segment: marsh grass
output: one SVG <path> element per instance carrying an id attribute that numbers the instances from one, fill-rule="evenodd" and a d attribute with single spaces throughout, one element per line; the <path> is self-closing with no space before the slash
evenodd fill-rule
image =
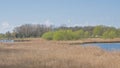
<path id="1" fill-rule="evenodd" d="M 75 45 L 61 44 L 50 41 L 43 40 L 37 39 L 34 40 L 29 42 L 25 42 L 9 43 L 4 44 L 0 45 L 0 68 L 120 68 L 120 52 L 108 52 L 101 49 L 97 47 L 87 46 L 89 47 L 84 47 L 79 45 Z"/>

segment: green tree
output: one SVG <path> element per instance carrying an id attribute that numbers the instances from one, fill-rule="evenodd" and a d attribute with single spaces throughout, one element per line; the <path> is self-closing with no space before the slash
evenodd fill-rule
<path id="1" fill-rule="evenodd" d="M 117 37 L 119 37 L 120 39 L 120 29 L 118 29 L 117 32 Z"/>
<path id="2" fill-rule="evenodd" d="M 116 31 L 112 30 L 110 31 L 108 31 L 104 32 L 102 37 L 105 38 L 111 38 L 112 39 L 117 37 Z"/>
<path id="3" fill-rule="evenodd" d="M 73 31 L 71 30 L 57 30 L 59 31 L 55 31 L 53 38 L 55 40 L 74 40 L 75 39 L 75 35 Z"/>
<path id="4" fill-rule="evenodd" d="M 74 34 L 75 33 L 71 30 L 66 30 L 65 32 L 65 36 L 67 40 L 74 40 L 75 39 Z"/>
<path id="5" fill-rule="evenodd" d="M 64 30 L 60 30 L 58 31 L 57 31 L 54 33 L 53 40 L 65 40 L 66 39 L 65 35 L 65 31 Z"/>
<path id="6" fill-rule="evenodd" d="M 12 37 L 11 33 L 9 32 L 10 31 L 6 32 L 5 36 L 7 37 L 5 38 L 11 39 Z"/>
<path id="7" fill-rule="evenodd" d="M 102 38 L 106 38 L 104 39 L 109 38 L 109 31 L 107 31 L 103 33 Z"/>
<path id="8" fill-rule="evenodd" d="M 42 37 L 43 38 L 48 40 L 52 40 L 53 38 L 53 34 L 55 33 L 51 32 L 47 32 L 43 34 Z"/>
<path id="9" fill-rule="evenodd" d="M 90 36 L 90 34 L 87 30 L 84 34 L 84 38 L 89 38 Z"/>
<path id="10" fill-rule="evenodd" d="M 0 39 L 1 39 L 5 38 L 5 34 L 0 34 Z"/>
<path id="11" fill-rule="evenodd" d="M 116 32 L 117 31 L 110 31 L 109 33 L 109 37 L 113 39 L 113 38 L 117 37 Z"/>
<path id="12" fill-rule="evenodd" d="M 80 30 L 76 31 L 75 32 L 78 38 L 80 39 L 84 38 L 84 32 L 81 28 Z"/>
<path id="13" fill-rule="evenodd" d="M 97 26 L 93 29 L 93 33 L 94 37 L 98 37 L 102 36 L 102 35 L 104 31 L 102 30 L 104 30 L 103 27 L 104 26 L 99 25 L 101 26 Z"/>

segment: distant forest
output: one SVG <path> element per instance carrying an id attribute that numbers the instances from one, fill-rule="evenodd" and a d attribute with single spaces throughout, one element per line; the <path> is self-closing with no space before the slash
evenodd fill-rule
<path id="1" fill-rule="evenodd" d="M 18 27 L 15 27 L 13 30 L 13 32 L 9 32 L 9 31 L 4 34 L 0 34 L 0 39 L 4 39 L 5 38 L 9 39 L 18 38 L 37 38 L 41 37 L 48 40 L 75 40 L 87 38 L 112 38 L 110 39 L 115 38 L 120 38 L 120 28 L 111 27 L 102 25 L 94 26 L 86 26 L 82 27 L 80 26 L 70 27 L 64 26 L 64 25 L 59 27 L 49 26 L 38 24 L 25 24 Z"/>

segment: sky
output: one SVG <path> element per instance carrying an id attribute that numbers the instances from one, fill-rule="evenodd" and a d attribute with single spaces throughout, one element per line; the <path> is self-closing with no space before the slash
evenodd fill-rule
<path id="1" fill-rule="evenodd" d="M 0 33 L 4 33 L 7 31 L 12 31 L 14 28 L 15 27 L 25 24 L 44 24 L 48 26 L 51 25 L 58 26 L 62 25 L 71 26 L 87 26 L 104 25 L 111 26 L 115 27 L 120 28 L 120 0 L 0 0 Z"/>

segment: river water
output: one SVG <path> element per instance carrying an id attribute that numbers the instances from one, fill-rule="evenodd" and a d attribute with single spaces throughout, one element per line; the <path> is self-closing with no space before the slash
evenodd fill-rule
<path id="1" fill-rule="evenodd" d="M 0 40 L 0 42 L 7 43 L 13 43 L 14 41 L 15 40 L 11 40 L 3 39 L 5 40 Z"/>
<path id="2" fill-rule="evenodd" d="M 120 43 L 90 43 L 88 44 L 84 44 L 82 45 L 89 46 L 97 46 L 105 50 L 109 50 L 112 51 L 110 50 L 114 51 L 112 50 L 120 51 Z"/>

